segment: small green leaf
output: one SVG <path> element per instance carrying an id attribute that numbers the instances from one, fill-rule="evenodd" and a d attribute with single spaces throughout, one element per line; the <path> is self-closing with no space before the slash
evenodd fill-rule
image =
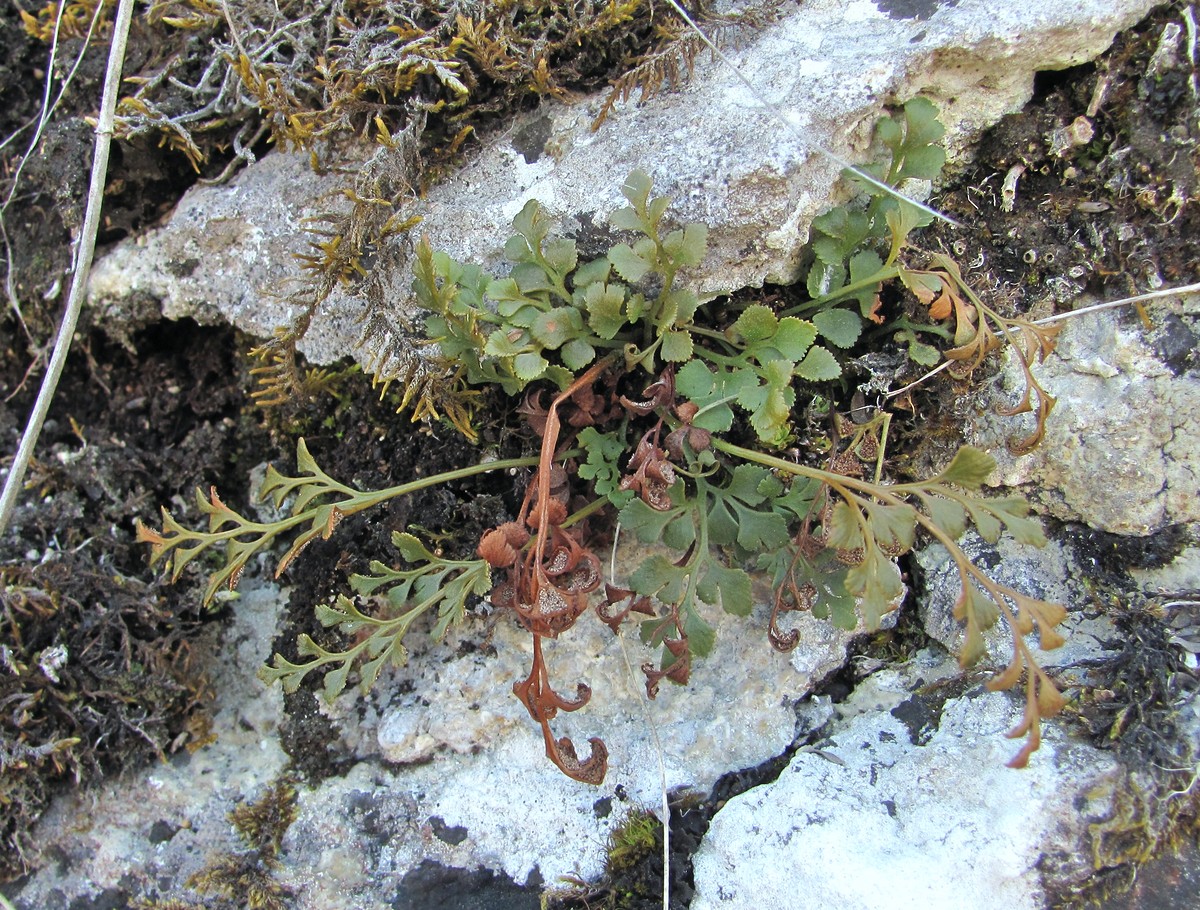
<path id="1" fill-rule="evenodd" d="M 775 445 L 781 442 L 786 435 L 786 430 L 795 400 L 795 390 L 790 386 L 794 364 L 786 361 L 772 361 L 766 365 L 764 372 L 765 385 L 748 388 L 738 395 L 738 403 L 750 413 L 751 424 L 762 441 Z"/>
<path id="2" fill-rule="evenodd" d="M 1037 520 L 1026 518 L 1032 506 L 1027 501 L 1019 497 L 1007 497 L 999 499 L 990 499 L 982 502 L 982 508 L 987 509 L 1003 521 L 1013 539 L 1020 543 L 1041 547 L 1047 543 L 1042 526 Z"/>
<path id="3" fill-rule="evenodd" d="M 335 626 L 347 620 L 348 618 L 347 614 L 326 603 L 319 603 L 314 610 L 316 617 L 321 624 L 327 628 Z"/>
<path id="4" fill-rule="evenodd" d="M 560 276 L 565 276 L 574 269 L 578 261 L 577 251 L 575 241 L 567 238 L 559 238 L 545 244 L 543 248 L 543 257 L 547 265 Z"/>
<path id="5" fill-rule="evenodd" d="M 921 499 L 932 522 L 953 539 L 958 539 L 966 531 L 966 513 L 962 506 L 957 502 L 939 497 L 928 496 Z"/>
<path id="6" fill-rule="evenodd" d="M 834 506 L 825 527 L 825 538 L 828 545 L 841 550 L 856 550 L 865 547 L 865 538 L 860 519 L 861 512 L 845 500 L 839 500 Z"/>
<path id="7" fill-rule="evenodd" d="M 332 703 L 344 691 L 352 664 L 351 660 L 344 660 L 339 665 L 325 673 L 323 684 L 323 698 L 328 703 Z"/>
<path id="8" fill-rule="evenodd" d="M 704 253 L 708 248 L 708 224 L 688 224 L 683 230 L 683 243 L 679 245 L 679 250 L 676 256 L 676 260 L 679 264 L 694 268 L 701 264 L 704 260 Z"/>
<path id="9" fill-rule="evenodd" d="M 575 375 L 571 370 L 556 364 L 550 364 L 546 369 L 543 378 L 553 383 L 561 390 L 565 390 L 576 379 Z"/>
<path id="10" fill-rule="evenodd" d="M 898 568 L 877 547 L 868 547 L 863 561 L 848 570 L 846 577 L 846 589 L 859 598 L 866 626 L 869 631 L 877 630 L 884 615 L 895 608 L 904 592 L 904 587 Z"/>
<path id="11" fill-rule="evenodd" d="M 698 359 L 691 361 L 680 368 L 676 373 L 676 391 L 703 408 L 706 399 L 713 394 L 716 384 L 716 374 L 704 363 Z"/>
<path id="12" fill-rule="evenodd" d="M 655 554 L 645 559 L 641 564 L 629 577 L 629 585 L 637 594 L 645 596 L 654 596 L 665 603 L 678 603 L 682 597 L 688 573 L 687 569 L 679 567 L 660 554 Z"/>
<path id="13" fill-rule="evenodd" d="M 743 569 L 726 567 L 713 561 L 697 586 L 697 593 L 704 602 L 720 606 L 725 612 L 740 616 L 749 616 L 753 606 L 752 588 L 750 576 Z"/>
<path id="14" fill-rule="evenodd" d="M 758 465 L 742 463 L 737 465 L 734 469 L 729 483 L 722 492 L 726 495 L 734 496 L 750 505 L 760 505 L 767 497 L 761 489 L 770 476 L 766 469 Z"/>
<path id="15" fill-rule="evenodd" d="M 821 346 L 814 346 L 809 351 L 805 358 L 796 368 L 796 375 L 805 380 L 815 382 L 830 381 L 838 378 L 841 374 L 841 367 L 831 352 Z"/>
<path id="16" fill-rule="evenodd" d="M 672 549 L 679 551 L 687 550 L 696 539 L 695 519 L 691 510 L 684 510 L 673 514 L 672 520 L 665 526 L 661 538 L 663 544 Z"/>
<path id="17" fill-rule="evenodd" d="M 605 496 L 618 489 L 621 475 L 618 462 L 625 450 L 625 442 L 623 436 L 618 432 L 601 433 L 593 427 L 586 427 L 579 432 L 578 442 L 587 454 L 587 461 L 578 467 L 578 475 L 586 480 L 594 480 L 596 495 Z"/>
<path id="18" fill-rule="evenodd" d="M 940 351 L 935 347 L 920 341 L 915 332 L 910 329 L 903 329 L 896 332 L 894 337 L 897 342 L 906 345 L 909 358 L 922 366 L 931 367 L 937 365 L 941 358 Z"/>
<path id="19" fill-rule="evenodd" d="M 627 321 L 622 311 L 625 300 L 625 287 L 618 283 L 605 285 L 597 283 L 588 286 L 583 295 L 584 303 L 589 313 L 588 324 L 599 337 L 608 340 L 616 336 L 624 327 Z"/>
<path id="20" fill-rule="evenodd" d="M 595 348 L 588 342 L 580 338 L 575 338 L 565 344 L 560 351 L 560 355 L 567 368 L 573 371 L 580 371 L 593 361 L 596 356 Z"/>
<path id="21" fill-rule="evenodd" d="M 434 559 L 433 555 L 417 537 L 410 533 L 404 532 L 394 532 L 391 539 L 392 543 L 400 552 L 405 561 L 412 563 L 426 561 Z"/>
<path id="22" fill-rule="evenodd" d="M 837 628 L 849 631 L 858 625 L 857 598 L 846 589 L 846 577 L 849 570 L 843 565 L 815 574 L 810 581 L 818 591 L 813 604 L 813 613 L 819 618 L 829 618 Z"/>
<path id="23" fill-rule="evenodd" d="M 694 608 L 688 608 L 683 611 L 683 622 L 684 632 L 688 639 L 688 650 L 694 655 L 701 658 L 707 656 L 711 651 L 715 643 L 715 631 Z"/>
<path id="24" fill-rule="evenodd" d="M 878 282 L 891 275 L 886 269 L 882 260 L 873 250 L 864 250 L 853 255 L 849 261 L 850 279 L 851 284 L 866 284 L 851 296 L 858 301 L 861 315 L 865 318 L 871 317 L 876 304 L 876 296 L 879 286 Z"/>
<path id="25" fill-rule="evenodd" d="M 635 534 L 638 540 L 644 543 L 653 543 L 661 540 L 666 525 L 678 512 L 674 510 L 668 511 L 661 511 L 651 508 L 641 498 L 631 500 L 619 513 L 619 520 L 622 528 Z"/>
<path id="26" fill-rule="evenodd" d="M 781 359 L 795 362 L 800 360 L 810 348 L 816 338 L 817 330 L 813 323 L 790 316 L 780 320 L 776 331 L 767 343 L 753 347 L 754 356 L 761 362 L 768 360 Z"/>
<path id="27" fill-rule="evenodd" d="M 528 241 L 529 247 L 536 248 L 546 236 L 549 229 L 549 225 L 539 204 L 536 200 L 531 199 L 524 205 L 522 209 L 514 218 L 512 224 L 514 229 L 518 235 Z"/>
<path id="28" fill-rule="evenodd" d="M 671 325 L 681 327 L 690 323 L 699 305 L 699 300 L 696 294 L 688 289 L 677 288 L 669 292 L 660 302 L 664 312 L 670 311 L 671 315 Z"/>
<path id="29" fill-rule="evenodd" d="M 954 615 L 957 619 L 966 621 L 966 637 L 959 654 L 960 664 L 964 667 L 972 666 L 987 653 L 986 643 L 982 633 L 993 626 L 999 617 L 999 609 L 993 600 L 968 582 L 961 591 L 954 609 Z"/>
<path id="30" fill-rule="evenodd" d="M 532 254 L 528 243 L 525 238 L 519 235 L 513 235 L 505 242 L 505 257 L 511 262 L 520 262 L 528 260 Z"/>
<path id="31" fill-rule="evenodd" d="M 614 229 L 625 231 L 636 231 L 642 229 L 642 221 L 635 209 L 631 207 L 623 207 L 612 212 L 609 217 L 609 222 Z"/>
<path id="32" fill-rule="evenodd" d="M 628 199 L 635 209 L 644 210 L 646 206 L 652 187 L 652 180 L 648 174 L 637 168 L 628 175 L 621 189 L 622 194 Z"/>
<path id="33" fill-rule="evenodd" d="M 726 402 L 736 398 L 739 393 L 757 384 L 754 376 L 749 370 L 742 370 L 732 374 L 725 370 L 715 373 L 699 359 L 693 359 L 680 368 L 676 375 L 676 390 L 702 410 L 693 418 L 693 425 L 714 432 L 723 433 L 729 430 L 733 421 L 733 411 Z"/>
<path id="34" fill-rule="evenodd" d="M 848 349 L 858 340 L 862 329 L 862 318 L 857 314 L 847 309 L 831 309 L 816 313 L 813 317 L 812 321 L 820 335 L 833 344 L 842 349 Z"/>
<path id="35" fill-rule="evenodd" d="M 492 357 L 514 357 L 528 349 L 530 342 L 529 336 L 525 331 L 498 329 L 490 334 L 485 345 L 484 352 Z"/>
<path id="36" fill-rule="evenodd" d="M 734 507 L 738 520 L 737 542 L 740 547 L 750 552 L 782 546 L 789 538 L 786 521 L 778 513 L 756 511 L 734 502 Z"/>
<path id="37" fill-rule="evenodd" d="M 939 141 L 945 136 L 945 128 L 939 120 L 938 108 L 929 99 L 918 96 L 905 103 L 904 116 L 906 123 L 905 142 L 913 146 L 929 145 Z"/>
<path id="38" fill-rule="evenodd" d="M 946 151 L 938 146 L 927 146 L 922 148 L 915 149 L 906 154 L 902 173 L 904 178 L 933 180 L 939 176 L 946 162 Z"/>
<path id="39" fill-rule="evenodd" d="M 973 446 L 965 445 L 959 448 L 949 465 L 936 477 L 938 481 L 955 484 L 971 490 L 978 490 L 996 468 L 996 462 L 991 455 Z"/>
<path id="40" fill-rule="evenodd" d="M 611 271 L 611 265 L 607 258 L 600 258 L 583 263 L 576 268 L 572 276 L 572 282 L 575 289 L 582 289 L 594 284 L 603 284 L 607 282 Z"/>
<path id="41" fill-rule="evenodd" d="M 905 551 L 909 551 L 914 543 L 917 513 L 911 505 L 888 505 L 866 502 L 864 506 L 870 532 L 879 544 L 889 550 L 898 547 Z"/>
<path id="42" fill-rule="evenodd" d="M 986 541 L 990 543 L 996 543 L 1000 538 L 1002 531 L 1002 524 L 987 507 L 983 500 L 973 500 L 967 500 L 966 507 L 978 534 Z"/>
<path id="43" fill-rule="evenodd" d="M 582 318 L 578 310 L 573 307 L 558 307 L 540 315 L 532 327 L 532 335 L 547 349 L 557 349 L 568 340 L 582 331 Z"/>
<path id="44" fill-rule="evenodd" d="M 883 144 L 891 150 L 894 154 L 898 153 L 904 138 L 902 127 L 896 119 L 890 116 L 885 116 L 878 121 L 875 128 L 876 135 Z"/>
<path id="45" fill-rule="evenodd" d="M 540 377 L 546 372 L 549 365 L 545 358 L 540 354 L 535 352 L 528 352 L 517 355 L 514 359 L 513 364 L 514 371 L 519 380 L 530 382 Z"/>
<path id="46" fill-rule="evenodd" d="M 813 250 L 819 260 L 829 266 L 841 267 L 853 252 L 863 246 L 871 231 L 871 221 L 864 212 L 852 210 L 844 206 L 839 206 L 813 220 L 814 231 L 824 236 L 817 237 L 813 243 Z"/>
<path id="47" fill-rule="evenodd" d="M 813 265 L 809 271 L 806 282 L 806 289 L 809 297 L 815 300 L 826 296 L 844 286 L 846 276 L 844 267 L 840 263 L 830 264 L 818 259 Z M 828 244 L 836 246 L 835 241 L 829 240 Z"/>
<path id="48" fill-rule="evenodd" d="M 663 336 L 661 351 L 662 358 L 668 362 L 680 363 L 688 360 L 692 357 L 693 347 L 693 342 L 690 334 L 682 331 L 670 331 Z"/>
<path id="49" fill-rule="evenodd" d="M 631 283 L 636 283 L 651 269 L 652 262 L 641 256 L 632 248 L 626 244 L 618 244 L 609 251 L 608 258 L 613 268 L 622 279 Z"/>
<path id="50" fill-rule="evenodd" d="M 785 545 L 789 539 L 786 519 L 773 509 L 758 490 L 766 474 L 765 469 L 755 465 L 741 464 L 736 467 L 727 488 L 709 487 L 712 500 L 706 517 L 710 541 L 718 545 L 729 545 L 735 542 L 743 549 L 751 552 L 777 548 Z"/>
<path id="51" fill-rule="evenodd" d="M 549 292 L 554 290 L 554 283 L 541 264 L 534 262 L 525 262 L 515 265 L 509 276 L 516 282 L 522 294 L 527 298 L 544 302 Z"/>
<path id="52" fill-rule="evenodd" d="M 732 326 L 733 331 L 749 344 L 768 340 L 773 337 L 778 328 L 778 319 L 770 308 L 761 304 L 755 304 L 746 308 L 739 316 Z"/>

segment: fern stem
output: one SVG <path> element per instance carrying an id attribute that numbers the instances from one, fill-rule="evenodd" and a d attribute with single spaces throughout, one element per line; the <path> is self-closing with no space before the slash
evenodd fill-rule
<path id="1" fill-rule="evenodd" d="M 339 509 L 348 515 L 384 501 L 431 487 L 492 471 L 535 466 L 539 461 L 539 456 L 526 456 L 522 457 L 480 463 L 414 480 L 381 490 L 364 493 L 360 493 L 351 500 L 356 504 L 344 510 L 339 503 Z M 580 449 L 573 449 L 561 455 L 565 458 L 574 457 L 582 453 Z"/>

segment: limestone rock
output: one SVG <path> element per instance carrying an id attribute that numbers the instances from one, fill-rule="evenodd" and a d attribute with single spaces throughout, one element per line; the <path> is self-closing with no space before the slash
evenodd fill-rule
<path id="1" fill-rule="evenodd" d="M 1045 854 L 1090 870 L 1090 854 L 1078 849 L 1089 819 L 1102 815 L 1105 807 L 1088 798 L 1089 790 L 1116 771 L 1112 757 L 1067 741 L 1051 730 L 1027 770 L 1017 771 L 1004 767 L 1014 746 L 999 734 L 1020 717 L 1019 701 L 1004 694 L 972 692 L 946 702 L 933 732 L 912 722 L 909 712 L 915 680 L 938 676 L 936 667 L 924 661 L 903 671 L 884 670 L 857 687 L 824 739 L 799 753 L 777 780 L 732 799 L 716 817 L 695 860 L 696 895 L 692 910 L 737 906 L 787 907 L 803 910 L 842 906 L 874 910 L 902 907 L 957 910 L 967 904 L 978 910 L 1032 910 L 1041 906 L 1039 861 Z M 1071 874 L 1064 865 L 1056 874 Z"/>
<path id="2" fill-rule="evenodd" d="M 1030 454 L 1017 457 L 1005 451 L 1005 440 L 1023 433 L 1018 422 L 983 411 L 977 421 L 975 443 L 995 453 L 1000 467 L 991 482 L 1006 487 L 1029 486 L 1034 497 L 1052 517 L 1079 522 L 1115 534 L 1144 536 L 1171 524 L 1200 522 L 1200 384 L 1191 372 L 1176 373 L 1156 355 L 1151 336 L 1133 313 L 1111 310 L 1092 313 L 1066 320 L 1055 352 L 1033 369 L 1041 385 L 1057 399 L 1042 444 Z M 1015 401 L 1023 388 L 1019 367 L 1007 354 L 1001 389 L 985 406 Z M 1195 298 L 1154 303 L 1155 314 L 1173 313 L 1194 319 L 1200 308 Z"/>

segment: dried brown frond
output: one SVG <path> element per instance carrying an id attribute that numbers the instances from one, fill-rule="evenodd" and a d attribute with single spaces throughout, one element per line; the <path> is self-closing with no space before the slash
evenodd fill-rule
<path id="1" fill-rule="evenodd" d="M 640 92 L 640 102 L 648 101 L 664 90 L 673 91 L 692 73 L 696 56 L 704 47 L 702 41 L 692 33 L 681 30 L 663 46 L 657 49 L 615 81 L 599 113 L 593 121 L 591 129 L 596 130 L 602 125 L 617 102 L 628 102 L 636 92 Z"/>
<path id="2" fill-rule="evenodd" d="M 187 881 L 188 886 L 202 894 L 215 894 L 239 902 L 251 910 L 285 910 L 292 892 L 273 877 L 279 864 L 278 855 L 284 835 L 297 816 L 297 792 L 291 780 L 284 778 L 277 781 L 254 803 L 243 803 L 230 812 L 229 820 L 248 849 L 220 854 Z"/>

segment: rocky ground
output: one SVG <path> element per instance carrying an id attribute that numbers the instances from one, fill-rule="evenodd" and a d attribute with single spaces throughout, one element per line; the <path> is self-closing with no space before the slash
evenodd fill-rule
<path id="1" fill-rule="evenodd" d="M 1047 665 L 1073 699 L 1026 771 L 1005 769 L 1018 702 L 957 669 L 946 552 L 929 545 L 904 562 L 914 592 L 891 630 L 870 636 L 800 617 L 805 645 L 785 659 L 765 647 L 765 607 L 748 622 L 726 616 L 717 647 L 690 683 L 646 703 L 635 669 L 645 656 L 596 622 L 556 646 L 555 661 L 584 668 L 599 696 L 572 734 L 604 733 L 614 764 L 602 788 L 583 787 L 556 774 L 509 685 L 525 671 L 529 645 L 503 617 L 483 611 L 442 645 L 415 647 L 410 665 L 364 700 L 350 694 L 325 708 L 309 686 L 287 696 L 256 681 L 256 668 L 316 625 L 311 611 L 374 558 L 387 559 L 393 529 L 453 527 L 446 550 L 461 549 L 516 508 L 516 481 L 471 480 L 347 520 L 329 541 L 316 541 L 276 585 L 266 563 L 250 567 L 238 598 L 201 610 L 202 572 L 189 570 L 174 587 L 148 567 L 133 521 L 153 522 L 160 503 L 185 515 L 193 486 L 214 484 L 240 510 L 267 460 L 287 467 L 298 435 L 329 474 L 369 488 L 475 462 L 479 452 L 444 425 L 414 426 L 360 374 L 338 375 L 330 393 L 265 410 L 253 402 L 249 331 L 267 335 L 276 316 L 252 305 L 286 258 L 283 235 L 262 239 L 244 225 L 247 196 L 284 223 L 322 190 L 303 157 L 271 152 L 232 187 L 194 190 L 159 231 L 193 177 L 183 155 L 145 140 L 125 144 L 115 160 L 95 292 L 13 527 L 0 541 L 3 667 L 0 755 L 0 894 L 15 907 L 536 907 L 544 893 L 555 906 L 660 907 L 663 827 L 636 823 L 669 801 L 672 906 L 962 906 L 965 888 L 979 907 L 1189 907 L 1196 888 L 1200 506 L 1195 297 L 1072 319 L 1038 376 L 1058 401 L 1041 448 L 1020 460 L 1001 454 L 1018 427 L 992 411 L 1020 395 L 1019 370 L 999 360 L 990 379 L 925 384 L 895 414 L 894 469 L 918 474 L 965 438 L 1001 457 L 999 483 L 1031 498 L 1053 538 L 1046 551 L 972 543 L 971 555 L 1006 580 L 1071 607 L 1069 645 Z M 952 253 L 980 292 L 1032 316 L 1197 279 L 1197 48 L 1192 5 L 1124 10 L 1116 39 L 1027 75 L 1033 97 L 1001 120 L 1001 89 L 970 109 L 966 84 L 944 84 L 912 62 L 862 92 L 932 88 L 959 113 L 961 151 L 931 201 L 963 226 L 928 230 L 922 245 Z M 709 292 L 796 276 L 795 238 L 831 198 L 823 189 L 799 206 L 787 182 L 834 178 L 785 172 L 783 203 L 754 179 L 718 181 L 711 157 L 671 110 L 734 91 L 704 82 L 714 63 L 684 93 L 615 112 L 609 127 L 634 124 L 623 141 L 569 132 L 602 102 L 552 103 L 489 135 L 456 176 L 429 190 L 429 232 L 443 244 L 490 256 L 511 195 L 484 205 L 481 188 L 518 179 L 569 213 L 595 186 L 583 180 L 591 154 L 627 171 L 633 145 L 653 163 L 678 128 L 692 157 L 669 174 L 689 188 L 683 214 L 718 226 L 751 218 L 747 236 L 729 232 L 714 245 L 736 260 Z M 4 212 L 22 321 L 7 309 L 0 347 L 0 451 L 11 451 L 32 398 L 79 207 L 100 69 L 90 57 L 25 175 L 24 193 Z M 4 11 L 6 136 L 37 109 L 30 81 L 46 50 Z M 830 2 L 816 8 L 897 38 L 948 30 L 952 4 L 880 4 L 881 13 Z M 306 342 L 321 362 L 353 344 L 355 301 L 334 297 L 326 330 Z M 499 458 L 523 453 L 514 422 L 502 416 L 483 427 L 483 446 Z M 1021 56 L 1000 41 L 956 38 L 994 62 Z M 801 53 L 811 34 L 783 31 L 766 40 Z"/>

